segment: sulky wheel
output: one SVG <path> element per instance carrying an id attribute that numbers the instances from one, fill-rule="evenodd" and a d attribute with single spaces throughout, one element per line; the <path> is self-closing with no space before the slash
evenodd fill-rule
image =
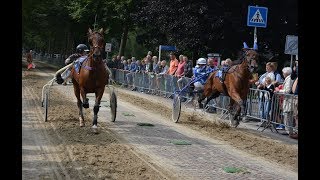
<path id="1" fill-rule="evenodd" d="M 110 101 L 111 117 L 111 121 L 114 122 L 116 118 L 117 108 L 117 98 L 115 93 L 113 89 L 110 91 Z"/>
<path id="2" fill-rule="evenodd" d="M 173 102 L 172 115 L 172 119 L 176 124 L 178 121 L 180 116 L 181 110 L 181 97 L 178 95 L 174 94 Z"/>
<path id="3" fill-rule="evenodd" d="M 47 91 L 44 96 L 43 104 L 44 108 L 44 121 L 47 122 L 48 112 L 48 104 L 49 96 Z"/>

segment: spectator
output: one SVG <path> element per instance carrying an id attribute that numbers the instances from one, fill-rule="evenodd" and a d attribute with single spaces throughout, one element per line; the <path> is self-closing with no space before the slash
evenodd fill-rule
<path id="1" fill-rule="evenodd" d="M 285 78 L 283 85 L 283 89 L 282 89 L 277 92 L 282 93 L 284 93 L 284 98 L 282 106 L 284 115 L 284 119 L 285 129 L 288 134 L 291 135 L 293 134 L 293 127 L 292 129 L 293 123 L 293 114 L 292 101 L 293 97 L 289 95 L 292 90 L 292 82 L 291 77 L 292 69 L 289 67 L 284 67 L 282 70 L 284 78 Z"/>
<path id="2" fill-rule="evenodd" d="M 160 79 L 163 79 L 164 81 L 164 76 L 167 72 L 169 68 L 166 64 L 166 62 L 167 61 L 163 60 L 162 59 L 161 64 L 159 67 L 160 73 L 157 74 L 156 83 L 157 81 L 157 90 L 163 89 L 161 88 L 160 87 Z M 166 90 L 166 87 L 165 88 Z"/>
<path id="3" fill-rule="evenodd" d="M 154 66 L 154 70 L 153 71 L 155 74 L 159 74 L 161 71 L 161 61 L 157 61 L 159 62 L 155 65 L 157 66 Z"/>
<path id="4" fill-rule="evenodd" d="M 293 67 L 293 71 L 291 75 L 291 80 L 293 80 L 292 91 L 293 94 L 295 95 L 293 101 L 293 117 L 295 121 L 295 125 L 294 126 L 297 130 L 298 126 L 298 60 L 295 61 L 295 66 Z M 289 138 L 298 139 L 298 131 L 294 131 L 293 134 L 289 135 L 291 137 Z"/>
<path id="5" fill-rule="evenodd" d="M 191 78 L 193 74 L 192 69 L 192 62 L 188 60 L 188 57 L 187 56 L 183 56 L 182 59 L 183 60 L 179 62 L 178 68 L 179 70 L 179 66 L 183 65 L 183 72 L 179 75 L 181 76 L 178 76 L 179 79 L 177 81 L 178 88 L 181 90 L 183 86 L 183 84 L 186 84 L 187 82 L 186 76 L 187 78 Z M 179 74 L 178 72 L 177 74 Z"/>
<path id="6" fill-rule="evenodd" d="M 213 58 L 211 55 L 210 57 L 208 56 L 208 66 L 212 72 L 218 70 L 216 58 Z M 212 102 L 213 104 L 213 101 L 208 102 L 208 105 L 212 105 L 207 108 L 207 112 L 212 113 L 216 113 L 216 108 L 211 106 L 213 106 Z M 222 96 L 223 100 L 227 98 L 223 97 Z M 207 54 L 209 55 L 211 54 Z"/>
<path id="7" fill-rule="evenodd" d="M 29 53 L 28 52 L 26 56 L 28 65 L 27 66 L 27 70 L 30 70 L 31 69 L 33 65 L 33 61 L 32 50 L 30 50 Z"/>
<path id="8" fill-rule="evenodd" d="M 293 84 L 292 89 L 293 94 L 295 95 L 293 101 L 293 117 L 295 121 L 293 122 L 295 122 L 294 126 L 297 130 L 298 126 L 298 77 L 294 80 Z M 291 138 L 296 139 L 298 138 L 298 131 L 294 131 L 293 134 L 289 135 Z"/>
<path id="9" fill-rule="evenodd" d="M 295 61 L 295 67 L 294 65 L 293 70 L 291 76 L 291 80 L 293 80 L 293 84 L 294 88 L 292 89 L 292 93 L 296 95 L 298 95 L 298 60 Z"/>
<path id="10" fill-rule="evenodd" d="M 277 69 L 278 65 L 278 63 L 276 62 L 271 62 L 271 63 L 273 66 L 273 71 L 275 76 L 275 80 L 272 82 L 274 85 L 276 87 L 281 84 L 283 83 L 283 78 L 282 78 L 280 73 L 279 73 Z"/>
<path id="11" fill-rule="evenodd" d="M 127 60 L 128 68 L 129 70 L 131 65 L 132 60 L 130 59 Z"/>
<path id="12" fill-rule="evenodd" d="M 122 62 L 123 66 L 122 64 L 123 67 L 123 70 L 128 71 L 129 70 L 129 66 L 126 60 L 123 60 Z"/>
<path id="13" fill-rule="evenodd" d="M 214 58 L 208 58 L 208 65 L 211 69 L 213 71 L 217 70 L 219 68 L 217 66 Z"/>
<path id="14" fill-rule="evenodd" d="M 149 55 L 148 54 L 145 60 L 145 71 L 148 72 L 152 72 L 153 70 L 153 66 L 152 57 Z"/>
<path id="15" fill-rule="evenodd" d="M 169 68 L 166 74 L 169 76 L 165 76 L 166 80 L 166 87 L 167 97 L 171 97 L 173 91 L 174 92 L 176 88 L 176 83 L 173 82 L 177 81 L 177 79 L 174 75 L 178 67 L 179 62 L 176 58 L 175 54 L 172 51 L 169 56 L 170 56 L 170 61 Z"/>
<path id="16" fill-rule="evenodd" d="M 137 71 L 138 67 L 136 63 L 136 58 L 134 57 L 131 58 L 132 61 L 130 65 L 129 72 L 130 73 L 126 74 L 127 81 L 128 85 L 128 88 L 132 88 L 132 90 L 134 90 L 133 83 L 134 76 L 136 71 Z"/>
<path id="17" fill-rule="evenodd" d="M 116 68 L 116 56 L 113 56 L 111 60 L 107 60 L 107 66 L 112 69 L 115 68 Z"/>
<path id="18" fill-rule="evenodd" d="M 152 59 L 153 67 L 153 71 L 152 69 L 153 73 L 158 65 L 158 61 L 159 63 L 157 56 L 153 56 Z"/>
<path id="19" fill-rule="evenodd" d="M 218 73 L 219 73 L 219 78 L 221 83 L 223 83 L 225 78 L 225 76 L 227 72 L 230 68 L 232 65 L 232 60 L 229 58 L 225 59 L 227 60 L 222 61 L 222 66 Z"/>
<path id="20" fill-rule="evenodd" d="M 124 60 L 124 56 L 117 55 L 115 61 L 115 67 L 114 68 L 118 69 L 122 69 L 122 61 Z"/>
<path id="21" fill-rule="evenodd" d="M 178 87 L 181 91 L 182 88 L 180 83 L 179 85 L 179 81 L 182 77 L 183 75 L 184 77 L 184 67 L 186 63 L 185 58 L 182 58 L 185 56 L 181 55 L 180 54 L 179 59 L 181 61 L 179 61 L 177 69 L 174 75 L 174 76 L 178 78 L 177 83 Z"/>
<path id="22" fill-rule="evenodd" d="M 265 79 L 265 84 L 263 85 L 261 85 L 262 90 L 265 90 L 269 93 L 262 93 L 263 97 L 260 97 L 264 100 L 261 100 L 265 103 L 260 107 L 261 116 L 262 114 L 261 118 L 265 119 L 269 119 L 270 118 L 269 114 L 271 109 L 271 102 L 272 98 L 275 88 L 274 84 L 273 84 L 271 79 L 268 75 Z"/>
<path id="23" fill-rule="evenodd" d="M 167 72 L 167 74 L 172 75 L 174 75 L 175 71 L 176 72 L 179 62 L 176 58 L 175 54 L 172 52 L 171 52 L 169 56 L 170 56 L 170 63 L 169 68 Z"/>
<path id="24" fill-rule="evenodd" d="M 265 77 L 269 76 L 271 78 L 272 82 L 275 81 L 275 76 L 273 72 L 274 68 L 273 64 L 270 62 L 269 61 L 266 65 L 266 72 L 260 76 L 259 80 L 256 82 L 255 83 L 255 84 L 258 88 L 259 90 L 259 87 L 263 87 L 258 85 L 261 85 L 265 84 Z"/>

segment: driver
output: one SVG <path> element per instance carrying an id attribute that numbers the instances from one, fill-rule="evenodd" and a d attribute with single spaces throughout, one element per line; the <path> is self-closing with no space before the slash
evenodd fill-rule
<path id="1" fill-rule="evenodd" d="M 212 73 L 213 69 L 208 66 L 207 67 L 207 62 L 205 58 L 199 58 L 197 61 L 197 65 L 194 69 L 193 75 L 194 73 L 194 79 L 198 79 L 194 82 L 195 91 L 203 90 L 204 89 L 204 85 L 211 71 Z"/>
<path id="2" fill-rule="evenodd" d="M 84 44 L 79 44 L 76 48 L 76 53 L 73 54 L 68 57 L 65 61 L 66 66 L 63 68 L 61 69 L 67 69 L 62 73 L 62 77 L 60 73 L 57 73 L 56 76 L 56 81 L 59 85 L 60 84 L 66 85 L 67 80 L 71 75 L 71 71 L 72 65 L 76 62 L 77 62 L 80 57 L 87 56 L 87 52 L 89 51 L 88 47 Z"/>

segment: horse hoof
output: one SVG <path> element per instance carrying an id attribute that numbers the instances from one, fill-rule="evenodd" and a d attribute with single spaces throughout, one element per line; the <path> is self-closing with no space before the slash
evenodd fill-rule
<path id="1" fill-rule="evenodd" d="M 237 128 L 239 124 L 239 122 L 237 121 L 232 123 L 231 122 L 231 127 Z"/>
<path id="2" fill-rule="evenodd" d="M 93 133 L 96 134 L 98 133 L 97 126 L 95 125 L 93 125 L 92 128 Z"/>
<path id="3" fill-rule="evenodd" d="M 81 117 L 79 117 L 80 125 L 80 127 L 84 127 L 85 126 L 84 121 Z"/>

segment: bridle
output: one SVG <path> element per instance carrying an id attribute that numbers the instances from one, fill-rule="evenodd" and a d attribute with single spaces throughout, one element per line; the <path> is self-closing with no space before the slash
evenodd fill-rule
<path id="1" fill-rule="evenodd" d="M 242 78 L 239 74 L 238 72 L 240 68 L 240 65 L 244 62 L 242 61 L 247 61 L 248 64 L 246 68 L 247 68 L 250 73 L 252 73 L 254 69 L 255 68 L 251 66 L 251 64 L 254 59 L 254 58 L 247 59 L 247 58 L 249 51 L 250 50 L 245 50 L 245 51 L 242 55 L 240 59 L 241 63 L 236 65 L 235 66 L 231 72 L 227 71 L 226 74 L 235 73 L 235 75 L 237 75 L 241 80 Z"/>
<path id="2" fill-rule="evenodd" d="M 90 43 L 90 53 L 94 60 L 96 61 L 96 59 L 101 58 L 102 60 L 102 53 L 104 49 L 104 48 L 103 46 L 95 45 L 91 45 Z M 96 55 L 94 52 L 95 49 L 98 49 L 100 51 L 100 55 Z M 95 31 L 92 35 L 91 33 L 91 37 L 93 34 L 98 34 L 100 37 L 101 38 L 103 39 L 103 37 L 100 33 L 96 32 Z"/>

